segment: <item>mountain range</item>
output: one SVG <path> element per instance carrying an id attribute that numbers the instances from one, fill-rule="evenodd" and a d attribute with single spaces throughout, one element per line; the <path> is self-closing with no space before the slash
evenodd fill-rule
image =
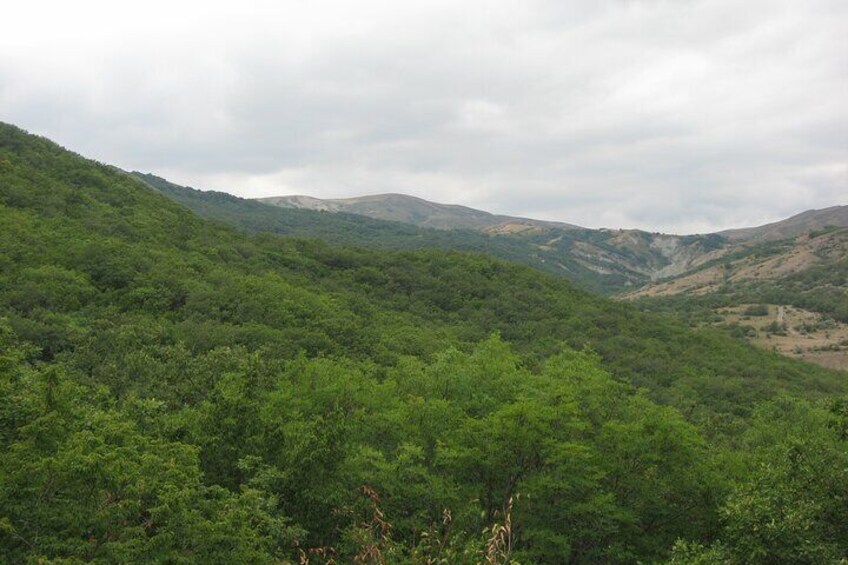
<path id="1" fill-rule="evenodd" d="M 408 195 L 390 193 L 340 199 L 322 199 L 299 195 L 257 198 L 258 201 L 280 207 L 356 214 L 378 219 L 402 222 L 422 227 L 441 229 L 469 229 L 492 233 L 518 233 L 535 230 L 558 229 L 589 229 L 572 224 L 495 214 L 463 206 L 437 203 Z M 808 210 L 786 219 L 761 226 L 726 230 L 706 235 L 716 235 L 733 242 L 764 241 L 790 238 L 806 232 L 832 226 L 843 227 L 848 226 L 848 204 L 817 210 Z M 603 231 L 636 232 L 641 230 L 608 230 Z M 680 237 L 666 233 L 665 237 Z"/>
<path id="2" fill-rule="evenodd" d="M 678 235 L 654 233 L 636 229 L 589 229 L 569 224 L 498 215 L 466 207 L 436 203 L 401 194 L 372 195 L 356 198 L 325 200 L 304 196 L 292 196 L 257 199 L 260 203 L 271 204 L 281 211 L 276 213 L 230 195 L 197 191 L 175 185 L 155 176 L 133 173 L 159 190 L 202 214 L 227 221 L 253 231 L 263 230 L 308 237 L 322 237 L 331 242 L 385 248 L 431 248 L 486 252 L 568 278 L 585 288 L 607 294 L 634 293 L 647 286 L 655 289 L 651 294 L 670 293 L 680 285 L 657 285 L 696 272 L 726 256 L 744 254 L 760 243 L 794 237 L 828 226 L 848 227 L 848 205 L 807 211 L 782 221 L 759 227 L 738 229 L 710 234 Z"/>
<path id="3" fill-rule="evenodd" d="M 525 243 L 528 256 L 553 251 L 556 257 L 568 257 L 600 277 L 619 275 L 623 286 L 616 291 L 628 291 L 627 287 L 639 286 L 640 290 L 628 290 L 631 296 L 703 292 L 725 280 L 773 279 L 824 261 L 836 261 L 845 257 L 845 246 L 837 243 L 824 244 L 822 238 L 809 238 L 818 231 L 848 226 L 848 206 L 835 206 L 819 210 L 809 210 L 780 221 L 761 226 L 721 231 L 716 233 L 679 236 L 624 229 L 590 229 L 568 224 L 497 215 L 466 207 L 440 204 L 401 194 L 383 194 L 344 199 L 324 200 L 303 196 L 263 198 L 258 201 L 281 207 L 356 214 L 376 219 L 398 221 L 422 227 L 474 230 Z M 801 237 L 797 246 L 768 247 L 769 261 L 756 262 L 756 258 L 766 254 L 761 244 Z M 732 275 L 726 266 L 731 262 L 738 267 L 741 261 L 759 266 L 742 269 Z M 564 275 L 569 276 L 564 262 L 559 261 Z"/>
<path id="4" fill-rule="evenodd" d="M 371 217 L 377 219 L 402 222 L 426 228 L 445 229 L 472 229 L 492 233 L 513 233 L 536 228 L 552 228 L 571 229 L 579 227 L 565 223 L 539 220 L 495 214 L 459 205 L 442 204 L 403 194 L 381 194 L 343 199 L 320 199 L 302 195 L 259 198 L 260 202 L 281 207 L 333 212 L 343 212 Z"/>
<path id="5" fill-rule="evenodd" d="M 727 230 L 718 233 L 730 241 L 742 241 L 746 242 L 757 241 L 771 241 L 795 237 L 811 231 L 820 230 L 829 227 L 843 227 L 848 226 L 848 206 L 842 205 L 816 210 L 809 210 L 798 214 L 784 220 L 757 227 Z"/>

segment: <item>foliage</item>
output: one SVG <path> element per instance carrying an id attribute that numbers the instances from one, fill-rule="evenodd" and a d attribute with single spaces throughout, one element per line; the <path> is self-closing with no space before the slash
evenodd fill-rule
<path id="1" fill-rule="evenodd" d="M 736 481 L 721 509 L 723 528 L 719 541 L 708 547 L 682 543 L 675 546 L 675 557 L 672 562 L 804 564 L 844 563 L 848 554 L 848 508 L 848 446 L 844 432 L 845 416 L 841 409 L 845 401 L 822 406 L 781 397 L 758 408 L 751 431 L 745 434 L 745 471 Z"/>
<path id="2" fill-rule="evenodd" d="M 563 280 L 485 256 L 430 250 L 382 252 L 332 247 L 318 241 L 247 234 L 199 218 L 124 173 L 83 159 L 10 126 L 0 126 L 0 458 L 0 560 L 8 562 L 356 562 L 477 564 L 485 559 L 525 563 L 638 563 L 709 551 L 742 560 L 787 555 L 802 547 L 810 559 L 830 559 L 844 550 L 844 406 L 828 412 L 815 403 L 845 392 L 844 376 L 756 350 L 715 331 L 691 331 L 679 322 L 584 293 Z M 775 516 L 779 535 L 751 536 Z"/>
<path id="3" fill-rule="evenodd" d="M 756 317 L 766 316 L 769 314 L 768 307 L 766 304 L 755 304 L 747 307 L 743 312 L 744 315 L 749 316 L 758 316 Z"/>

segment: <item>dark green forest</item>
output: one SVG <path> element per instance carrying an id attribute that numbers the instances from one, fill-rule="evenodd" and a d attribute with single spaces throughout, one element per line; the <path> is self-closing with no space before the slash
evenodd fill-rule
<path id="1" fill-rule="evenodd" d="M 846 376 L 751 347 L 716 330 L 695 330 L 670 315 L 650 314 L 584 291 L 563 279 L 483 254 L 431 250 L 369 250 L 268 233 L 250 234 L 199 216 L 126 173 L 95 163 L 12 126 L 0 124 L 0 561 L 11 563 L 384 563 L 389 564 L 730 563 L 843 564 L 848 551 L 848 389 Z"/>

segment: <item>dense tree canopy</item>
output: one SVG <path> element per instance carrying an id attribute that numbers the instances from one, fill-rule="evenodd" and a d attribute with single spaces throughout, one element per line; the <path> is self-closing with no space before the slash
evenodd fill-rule
<path id="1" fill-rule="evenodd" d="M 284 563 L 333 555 L 339 563 L 506 563 L 562 563 L 713 562 L 836 563 L 846 554 L 846 420 L 844 375 L 761 352 L 716 332 L 688 330 L 684 324 L 584 293 L 561 279 L 481 255 L 436 251 L 376 252 L 268 235 L 246 235 L 198 217 L 128 175 L 83 159 L 10 126 L 0 126 L 0 522 L 0 560 L 11 562 L 123 562 Z"/>

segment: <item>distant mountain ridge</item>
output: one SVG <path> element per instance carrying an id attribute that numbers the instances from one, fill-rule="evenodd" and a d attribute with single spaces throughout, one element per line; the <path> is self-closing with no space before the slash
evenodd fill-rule
<path id="1" fill-rule="evenodd" d="M 384 220 L 397 221 L 423 227 L 439 229 L 469 229 L 493 233 L 512 233 L 551 228 L 566 229 L 589 229 L 569 223 L 495 214 L 461 205 L 443 204 L 404 194 L 388 193 L 340 199 L 323 199 L 302 195 L 268 197 L 256 199 L 261 202 L 281 207 L 356 214 Z M 730 229 L 706 235 L 717 235 L 731 242 L 770 241 L 795 237 L 807 232 L 828 227 L 848 227 L 848 204 L 819 209 L 810 209 L 786 219 L 760 226 Z M 643 230 L 606 230 L 630 233 Z M 688 237 L 665 234 L 669 237 Z"/>
<path id="2" fill-rule="evenodd" d="M 644 284 L 682 276 L 732 251 L 736 252 L 748 245 L 791 238 L 827 227 L 848 227 L 848 206 L 836 206 L 820 210 L 810 210 L 781 221 L 762 226 L 737 229 L 702 235 L 677 235 L 653 233 L 640 230 L 593 229 L 583 228 L 571 224 L 492 214 L 463 206 L 441 204 L 402 194 L 381 194 L 345 199 L 322 199 L 306 196 L 285 196 L 257 199 L 261 202 L 288 209 L 302 209 L 351 214 L 442 230 L 464 229 L 499 235 L 528 244 L 527 255 L 534 255 L 538 261 L 562 265 L 561 275 L 570 276 L 568 263 L 562 258 L 567 257 L 571 265 L 576 264 L 608 282 L 615 278 L 615 283 L 594 286 L 610 289 L 614 292 L 640 287 Z"/>
<path id="3" fill-rule="evenodd" d="M 721 234 L 679 236 L 635 230 L 589 229 L 569 224 L 498 215 L 462 206 L 434 203 L 415 197 L 397 194 L 375 195 L 356 198 L 325 200 L 304 196 L 244 199 L 224 193 L 201 191 L 176 185 L 153 175 L 131 173 L 164 194 L 206 217 L 223 221 L 249 231 L 266 231 L 293 236 L 324 239 L 328 243 L 388 249 L 446 249 L 487 253 L 568 278 L 586 289 L 608 294 L 636 291 L 647 285 L 683 277 L 715 262 L 730 253 L 742 254 L 759 240 L 746 238 L 767 237 L 759 228 L 738 229 L 734 241 Z M 803 233 L 807 227 L 839 222 L 841 217 L 837 212 L 848 207 L 835 207 L 820 211 L 813 211 L 767 226 L 769 233 Z"/>
<path id="4" fill-rule="evenodd" d="M 844 205 L 815 210 L 808 210 L 787 219 L 756 227 L 726 230 L 717 234 L 731 241 L 772 241 L 796 237 L 804 233 L 829 227 L 848 227 L 848 205 Z"/>
<path id="5" fill-rule="evenodd" d="M 470 229 L 498 233 L 521 231 L 528 229 L 539 228 L 577 229 L 579 226 L 561 222 L 548 221 L 494 214 L 488 212 L 459 205 L 443 204 L 404 194 L 390 193 L 340 199 L 321 199 L 300 195 L 260 198 L 260 202 L 286 208 L 296 208 L 323 211 L 352 213 L 383 220 L 397 221 L 427 228 L 444 229 Z"/>
<path id="6" fill-rule="evenodd" d="M 439 229 L 420 227 L 412 224 L 374 218 L 365 215 L 303 208 L 279 207 L 214 191 L 203 191 L 177 185 L 155 175 L 134 172 L 130 174 L 161 193 L 207 218 L 224 222 L 249 232 L 267 232 L 296 237 L 322 239 L 330 244 L 391 250 L 436 249 L 484 253 L 531 266 L 539 270 L 565 277 L 584 288 L 605 294 L 612 294 L 624 288 L 640 284 L 649 278 L 644 272 L 661 259 L 644 245 L 642 250 L 635 249 L 597 248 L 601 241 L 617 235 L 594 230 L 574 229 L 534 228 L 507 235 L 468 229 Z M 632 259 L 645 253 L 649 255 L 641 260 Z"/>
<path id="7" fill-rule="evenodd" d="M 366 214 L 343 211 L 335 203 L 304 197 L 285 198 L 280 205 L 269 205 L 266 200 L 249 200 L 214 191 L 202 191 L 176 185 L 154 175 L 130 173 L 162 193 L 205 217 L 226 222 L 248 231 L 264 231 L 299 237 L 318 238 L 332 244 L 387 249 L 438 249 L 486 253 L 567 278 L 586 289 L 605 294 L 612 294 L 639 287 L 652 280 L 678 274 L 699 263 L 700 258 L 721 248 L 724 240 L 717 236 L 680 236 L 657 234 L 635 230 L 600 230 L 581 228 L 567 224 L 500 216 L 458 206 L 441 205 L 402 195 L 360 199 L 358 210 L 390 200 L 397 206 L 413 203 L 419 221 L 425 220 L 425 212 L 438 213 L 442 219 L 449 212 L 455 224 L 463 216 L 464 228 L 438 229 Z M 415 215 L 408 211 L 401 215 L 396 209 L 394 217 L 410 217 Z"/>
<path id="8" fill-rule="evenodd" d="M 808 232 L 796 237 L 772 241 L 754 242 L 729 248 L 729 251 L 712 260 L 703 261 L 698 267 L 675 277 L 647 285 L 629 294 L 629 298 L 676 295 L 704 295 L 742 286 L 766 283 L 772 284 L 785 280 L 793 280 L 809 270 L 844 265 L 848 258 L 848 228 L 839 227 Z M 830 278 L 822 283 L 832 287 L 845 288 L 848 284 L 844 278 Z"/>

